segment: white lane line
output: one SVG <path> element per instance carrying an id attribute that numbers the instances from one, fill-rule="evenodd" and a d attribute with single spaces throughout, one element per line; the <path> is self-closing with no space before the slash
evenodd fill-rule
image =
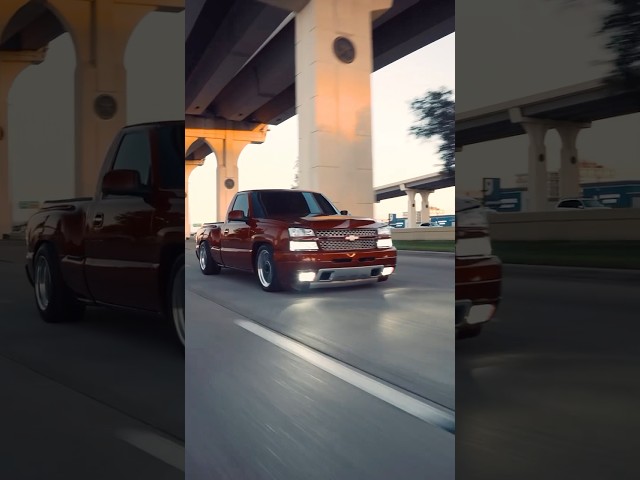
<path id="1" fill-rule="evenodd" d="M 178 469 L 185 472 L 185 452 L 183 446 L 159 435 L 148 431 L 132 429 L 123 429 L 118 432 L 118 437 L 137 448 Z"/>
<path id="2" fill-rule="evenodd" d="M 239 319 L 234 322 L 242 328 L 297 356 L 332 375 L 339 378 L 381 400 L 421 420 L 453 433 L 455 432 L 455 413 L 436 407 L 378 381 L 360 372 L 353 368 L 284 336 L 267 329 L 255 323 L 245 320 Z"/>

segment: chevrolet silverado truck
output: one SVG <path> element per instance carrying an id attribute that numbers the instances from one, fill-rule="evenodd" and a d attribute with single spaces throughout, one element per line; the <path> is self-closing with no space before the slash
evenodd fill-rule
<path id="1" fill-rule="evenodd" d="M 118 133 L 106 155 L 93 197 L 49 201 L 28 220 L 26 231 L 27 252 L 26 271 L 35 293 L 35 304 L 42 318 L 49 323 L 80 319 L 87 305 L 111 306 L 157 313 L 171 321 L 180 342 L 184 347 L 185 335 L 184 302 L 184 223 L 185 219 L 184 158 L 184 120 L 127 126 Z"/>
<path id="2" fill-rule="evenodd" d="M 395 271 L 398 254 L 392 242 L 390 229 L 372 219 L 351 216 L 345 211 L 340 211 L 323 195 L 315 192 L 295 190 L 255 190 L 239 192 L 232 199 L 224 222 L 203 225 L 197 232 L 195 238 L 195 252 L 204 275 L 219 274 L 223 267 L 255 273 L 262 290 L 271 292 L 290 289 L 304 290 L 338 284 L 342 285 L 363 282 L 386 281 Z"/>
<path id="3" fill-rule="evenodd" d="M 486 210 L 478 201 L 470 198 L 458 197 L 456 201 L 456 248 L 455 257 L 456 279 L 456 301 L 455 322 L 456 338 L 465 338 L 477 336 L 481 331 L 483 326 L 493 318 L 500 302 L 501 297 L 502 267 L 501 261 L 492 253 L 492 249 Z"/>

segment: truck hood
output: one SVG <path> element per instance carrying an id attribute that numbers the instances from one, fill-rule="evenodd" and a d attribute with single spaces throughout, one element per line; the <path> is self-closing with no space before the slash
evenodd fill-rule
<path id="1" fill-rule="evenodd" d="M 312 216 L 280 218 L 278 219 L 289 223 L 293 227 L 297 226 L 314 229 L 345 229 L 368 228 L 372 228 L 376 229 L 384 225 L 370 218 L 339 215 L 320 216 L 310 215 Z"/>

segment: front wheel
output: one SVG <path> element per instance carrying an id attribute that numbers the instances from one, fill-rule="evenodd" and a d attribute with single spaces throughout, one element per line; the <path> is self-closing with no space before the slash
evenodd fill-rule
<path id="1" fill-rule="evenodd" d="M 262 245 L 257 252 L 255 269 L 260 284 L 263 290 L 273 292 L 282 290 L 282 286 L 278 274 L 278 270 L 273 255 L 273 251 L 271 247 L 266 245 Z"/>
<path id="2" fill-rule="evenodd" d="M 185 314 L 185 269 L 184 265 L 185 257 L 182 253 L 175 261 L 172 268 L 169 280 L 168 291 L 168 297 L 169 301 L 167 307 L 167 315 L 170 319 L 174 328 L 178 339 L 184 348 L 186 341 Z"/>
<path id="3" fill-rule="evenodd" d="M 205 275 L 216 275 L 220 273 L 221 267 L 213 259 L 211 255 L 210 248 L 208 242 L 204 241 L 199 246 L 198 254 L 199 264 L 201 272 Z"/>
<path id="4" fill-rule="evenodd" d="M 79 302 L 64 281 L 57 256 L 53 247 L 48 244 L 43 244 L 36 253 L 34 260 L 34 291 L 37 309 L 43 320 L 50 323 L 57 323 L 68 321 L 78 320 L 84 315 L 84 305 Z"/>

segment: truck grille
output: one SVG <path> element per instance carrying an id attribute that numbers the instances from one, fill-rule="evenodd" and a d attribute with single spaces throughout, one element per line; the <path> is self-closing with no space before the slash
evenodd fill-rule
<path id="1" fill-rule="evenodd" d="M 337 251 L 360 250 L 371 249 L 376 248 L 376 239 L 361 239 L 353 241 L 349 241 L 342 239 L 331 239 L 329 240 L 319 240 L 319 245 L 321 250 L 330 251 Z"/>
<path id="2" fill-rule="evenodd" d="M 371 229 L 333 229 L 329 230 L 317 230 L 316 234 L 319 240 L 318 242 L 321 250 L 328 251 L 347 251 L 372 249 L 376 248 L 377 230 Z M 351 241 L 344 238 L 349 236 L 356 236 L 360 238 Z"/>
<path id="3" fill-rule="evenodd" d="M 316 230 L 316 235 L 321 239 L 337 238 L 342 239 L 349 235 L 355 235 L 361 238 L 366 237 L 377 237 L 377 231 L 373 229 L 333 229 L 331 230 Z"/>

